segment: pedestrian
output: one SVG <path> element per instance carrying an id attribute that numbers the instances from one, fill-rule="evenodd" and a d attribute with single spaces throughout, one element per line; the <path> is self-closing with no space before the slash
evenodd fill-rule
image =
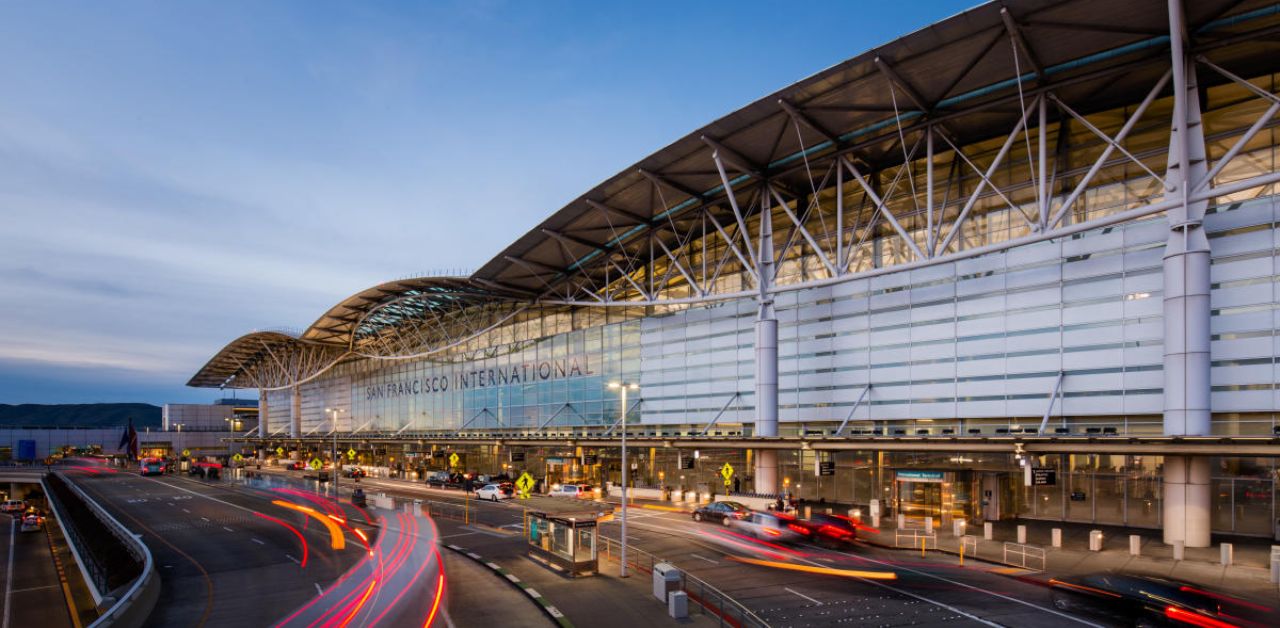
<path id="1" fill-rule="evenodd" d="M 740 489 L 741 482 L 739 477 L 734 477 L 733 482 L 733 491 L 735 494 L 739 493 Z"/>

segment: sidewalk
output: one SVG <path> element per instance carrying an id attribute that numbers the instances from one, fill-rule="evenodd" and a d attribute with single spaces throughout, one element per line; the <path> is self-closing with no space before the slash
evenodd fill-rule
<path id="1" fill-rule="evenodd" d="M 619 577 L 619 565 L 601 552 L 598 575 L 571 579 L 529 558 L 524 540 L 519 536 L 503 537 L 452 521 L 438 521 L 442 545 L 461 547 L 464 553 L 475 553 L 481 562 L 495 564 L 504 572 L 517 577 L 523 587 L 536 589 L 538 595 L 561 611 L 569 623 L 578 626 L 594 626 L 606 622 L 616 628 L 664 625 L 714 625 L 713 620 L 697 612 L 691 604 L 689 619 L 675 620 L 668 616 L 667 607 L 651 595 L 651 576 L 634 571 L 626 580 Z"/>
<path id="2" fill-rule="evenodd" d="M 1269 582 L 1270 543 L 1265 539 L 1233 538 L 1234 560 L 1231 566 L 1221 564 L 1219 543 L 1207 548 L 1186 548 L 1183 561 L 1174 561 L 1172 547 L 1161 542 L 1159 530 L 1143 530 L 1065 522 L 1018 520 L 993 522 L 993 540 L 984 540 L 982 525 L 970 526 L 966 533 L 976 538 L 976 553 L 971 544 L 964 556 L 991 562 L 1017 565 L 1024 562 L 1015 549 L 1005 562 L 1005 544 L 1016 542 L 1018 524 L 1027 527 L 1027 544 L 1044 550 L 1044 574 L 1052 577 L 1112 571 L 1166 578 L 1253 598 L 1274 605 L 1280 601 L 1280 586 Z M 887 547 L 894 547 L 896 521 L 882 520 L 879 534 L 861 535 L 870 544 Z M 935 528 L 938 549 L 950 553 L 959 553 L 960 540 L 948 529 Z M 1088 537 L 1091 530 L 1101 530 L 1103 534 L 1102 551 L 1088 551 Z M 1008 574 L 1023 576 L 1041 568 L 1039 557 L 1026 559 L 1027 570 L 1010 570 Z M 1141 536 L 1140 556 L 1130 555 L 1129 534 Z M 1062 548 L 1051 547 L 1053 528 L 1062 529 Z"/>

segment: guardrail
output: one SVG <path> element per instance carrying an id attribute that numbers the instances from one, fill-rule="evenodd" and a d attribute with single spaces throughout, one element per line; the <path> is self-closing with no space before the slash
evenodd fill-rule
<path id="1" fill-rule="evenodd" d="M 739 602 L 703 580 L 692 575 L 683 569 L 679 569 L 681 576 L 681 588 L 703 613 L 714 617 L 720 626 L 730 626 L 734 628 L 768 628 L 769 624 Z M 651 574 L 656 563 L 676 564 L 672 561 L 666 560 L 628 544 L 627 549 L 627 565 L 642 573 Z M 612 558 L 619 556 L 621 551 L 620 541 L 604 536 L 597 536 L 597 542 L 603 545 L 604 554 Z"/>
<path id="2" fill-rule="evenodd" d="M 1042 547 L 1005 541 L 1003 545 L 1003 555 L 1002 562 L 1014 566 L 1045 571 L 1046 553 Z M 1039 567 L 1031 566 L 1038 561 Z"/>
<path id="3" fill-rule="evenodd" d="M 912 549 L 921 548 L 923 543 L 925 549 L 937 549 L 937 534 L 933 532 L 926 532 L 921 529 L 900 529 L 895 531 L 895 541 L 894 546 L 900 548 L 910 548 Z"/>
<path id="4" fill-rule="evenodd" d="M 109 605 L 89 627 L 123 626 L 128 627 L 141 626 L 149 616 L 160 594 L 160 580 L 155 571 L 153 557 L 144 543 L 74 483 L 67 480 L 61 472 L 56 472 L 45 478 L 45 491 L 69 542 L 78 564 L 86 574 L 89 585 L 99 606 Z M 107 548 L 107 556 L 116 553 L 109 549 L 113 539 L 138 567 L 124 572 L 133 578 L 120 583 L 120 560 L 103 558 L 103 549 Z M 98 526 L 85 519 L 85 515 L 91 516 Z M 112 536 L 112 540 L 100 538 L 103 533 Z M 79 500 L 79 504 L 67 503 L 68 499 Z"/>

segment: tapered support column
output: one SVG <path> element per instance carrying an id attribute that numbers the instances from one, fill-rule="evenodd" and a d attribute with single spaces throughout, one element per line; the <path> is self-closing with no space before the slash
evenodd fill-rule
<path id="1" fill-rule="evenodd" d="M 1207 457 L 1171 456 L 1164 459 L 1163 537 L 1166 544 L 1172 544 L 1176 541 L 1184 541 L 1186 547 L 1210 547 L 1211 520 L 1210 465 Z"/>
<path id="2" fill-rule="evenodd" d="M 1208 435 L 1211 429 L 1210 336 L 1210 248 L 1202 225 L 1208 202 L 1187 202 L 1190 192 L 1207 177 L 1204 140 L 1195 67 L 1185 54 L 1185 27 L 1181 0 L 1168 0 L 1174 91 L 1174 112 L 1166 176 L 1166 199 L 1182 202 L 1167 212 L 1169 231 L 1163 260 L 1164 382 L 1164 434 L 1169 435 Z M 1184 541 L 1187 547 L 1207 547 L 1210 541 L 1210 520 L 1209 465 L 1207 459 L 1173 456 L 1164 458 L 1164 542 Z"/>
<path id="3" fill-rule="evenodd" d="M 296 438 L 300 437 L 302 433 L 301 424 L 302 413 L 301 406 L 301 392 L 298 386 L 291 387 L 291 395 L 292 399 L 290 421 L 290 433 L 291 437 Z"/>
<path id="4" fill-rule="evenodd" d="M 261 438 L 266 437 L 270 432 L 270 410 L 268 402 L 268 395 L 266 390 L 260 389 L 259 394 L 258 415 L 259 419 L 258 426 L 259 424 L 258 436 Z"/>
<path id="5" fill-rule="evenodd" d="M 772 224 L 770 205 L 766 193 L 760 223 L 760 245 L 758 249 L 757 269 L 759 277 L 758 310 L 755 326 L 755 366 L 754 395 L 756 416 L 755 421 L 755 436 L 778 436 L 778 329 L 772 297 L 768 292 L 774 272 L 774 254 Z M 778 489 L 776 452 L 769 450 L 756 450 L 755 455 L 754 483 L 756 493 L 776 493 Z"/>

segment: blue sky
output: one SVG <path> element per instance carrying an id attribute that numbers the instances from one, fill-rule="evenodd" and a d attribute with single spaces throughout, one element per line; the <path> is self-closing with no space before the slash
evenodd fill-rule
<path id="1" fill-rule="evenodd" d="M 184 388 L 185 380 L 228 341 L 255 328 L 305 328 L 330 305 L 374 283 L 440 269 L 475 268 L 580 193 L 709 121 L 844 59 L 968 8 L 974 2 L 667 2 L 617 3 L 479 0 L 448 2 L 37 2 L 0 4 L 0 377 L 0 403 L 211 401 L 217 392 Z"/>

